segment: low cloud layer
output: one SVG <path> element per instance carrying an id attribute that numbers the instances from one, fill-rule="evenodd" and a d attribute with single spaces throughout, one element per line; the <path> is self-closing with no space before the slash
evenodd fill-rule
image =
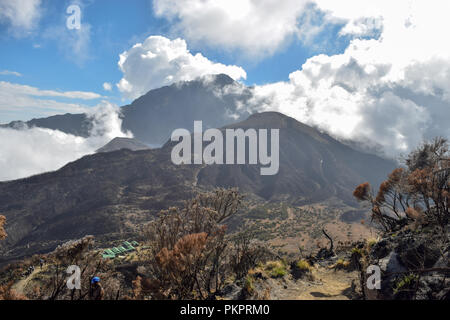
<path id="1" fill-rule="evenodd" d="M 119 109 L 111 104 L 105 102 L 87 112 L 93 123 L 91 134 L 88 138 L 84 138 L 64 133 L 60 131 L 40 128 L 24 128 L 20 130 L 0 128 L 0 181 L 10 180 L 27 177 L 36 174 L 49 171 L 56 170 L 68 163 L 88 154 L 93 153 L 115 137 L 133 137 L 129 131 L 125 133 L 121 131 L 121 120 L 119 117 Z"/>
<path id="2" fill-rule="evenodd" d="M 161 36 L 150 36 L 142 43 L 137 43 L 130 49 L 124 52 L 120 55 L 119 68 L 123 73 L 123 77 L 117 85 L 118 89 L 128 98 L 134 99 L 146 93 L 152 89 L 171 84 L 175 82 L 192 80 L 203 75 L 224 73 L 237 80 L 246 78 L 246 73 L 241 67 L 224 65 L 220 63 L 216 63 L 209 60 L 200 53 L 194 55 L 188 50 L 186 42 L 182 39 L 171 40 Z"/>

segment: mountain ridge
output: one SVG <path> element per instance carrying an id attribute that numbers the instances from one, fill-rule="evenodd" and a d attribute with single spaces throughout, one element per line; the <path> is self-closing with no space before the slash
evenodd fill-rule
<path id="1" fill-rule="evenodd" d="M 203 120 L 205 127 L 218 127 L 245 119 L 250 113 L 244 110 L 239 109 L 240 105 L 245 103 L 251 96 L 249 89 L 235 81 L 225 74 L 219 74 L 201 77 L 194 80 L 178 82 L 167 86 L 151 90 L 142 96 L 134 100 L 131 104 L 120 107 L 122 123 L 122 131 L 132 131 L 135 138 L 149 145 L 161 145 L 169 138 L 172 131 L 178 128 L 184 128 L 196 120 Z M 88 137 L 93 125 L 87 114 L 72 114 L 68 113 L 63 115 L 57 115 L 45 118 L 39 118 L 28 121 L 14 121 L 0 126 L 4 128 L 40 127 L 52 129 L 79 136 Z"/>
<path id="2" fill-rule="evenodd" d="M 336 197 L 350 203 L 352 190 L 357 184 L 368 181 L 375 183 L 383 178 L 395 164 L 375 156 L 363 154 L 344 145 L 324 134 L 293 119 L 278 113 L 254 114 L 248 120 L 228 127 L 232 128 L 267 127 L 280 127 L 280 170 L 277 176 L 259 176 L 259 165 L 177 165 L 172 164 L 169 143 L 159 149 L 132 151 L 126 149 L 89 155 L 68 164 L 56 171 L 18 180 L 0 183 L 0 212 L 7 217 L 8 240 L 0 245 L 4 261 L 52 249 L 63 240 L 76 238 L 89 234 L 102 238 L 117 238 L 129 233 L 136 234 L 141 226 L 152 219 L 160 210 L 179 205 L 200 191 L 210 190 L 217 187 L 236 187 L 253 199 L 278 203 L 290 203 L 295 206 L 323 201 L 332 197 Z M 345 164 L 348 159 L 354 164 Z M 319 158 L 324 160 L 322 167 Z"/>

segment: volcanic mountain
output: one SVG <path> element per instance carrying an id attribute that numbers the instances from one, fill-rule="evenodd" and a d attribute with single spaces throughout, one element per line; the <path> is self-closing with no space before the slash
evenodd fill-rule
<path id="1" fill-rule="evenodd" d="M 160 149 L 132 151 L 126 149 L 90 155 L 69 164 L 57 171 L 9 182 L 0 183 L 0 212 L 7 217 L 8 238 L 1 246 L 4 261 L 31 254 L 50 250 L 62 241 L 92 234 L 100 238 L 119 238 L 129 232 L 136 232 L 137 227 L 152 219 L 158 211 L 179 204 L 201 190 L 210 190 L 216 187 L 237 187 L 251 198 L 274 202 L 280 201 L 296 204 L 304 204 L 318 202 L 334 197 L 350 203 L 352 191 L 356 185 L 368 181 L 376 185 L 393 169 L 395 163 L 375 156 L 356 151 L 325 134 L 282 114 L 271 112 L 252 115 L 245 121 L 222 128 L 263 129 L 280 129 L 280 165 L 278 174 L 273 176 L 260 176 L 260 165 L 174 165 L 171 160 L 172 142 L 168 142 Z"/>
<path id="2" fill-rule="evenodd" d="M 280 129 L 279 137 L 280 151 L 280 166 L 278 175 L 264 176 L 260 174 L 259 166 L 249 165 L 214 165 L 203 168 L 198 175 L 198 181 L 200 185 L 228 187 L 233 186 L 239 187 L 243 191 L 255 194 L 263 198 L 272 200 L 288 198 L 299 204 L 321 201 L 333 196 L 352 202 L 352 192 L 356 183 L 368 181 L 377 186 L 387 174 L 395 167 L 394 163 L 376 156 L 356 151 L 334 139 L 330 136 L 280 113 L 272 112 L 251 115 L 246 121 L 227 126 L 226 128 L 259 129 Z"/>

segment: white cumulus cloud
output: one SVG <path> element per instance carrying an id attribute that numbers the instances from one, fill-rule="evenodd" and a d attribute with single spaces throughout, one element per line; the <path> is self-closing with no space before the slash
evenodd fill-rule
<path id="1" fill-rule="evenodd" d="M 30 32 L 34 28 L 35 28 L 41 17 L 41 0 L 0 0 L 0 24 L 8 25 L 15 35 L 19 35 Z"/>
<path id="2" fill-rule="evenodd" d="M 261 0 L 257 1 L 249 0 L 154 0 L 154 11 L 157 16 L 166 18 L 173 23 L 173 32 L 182 34 L 186 39 L 195 43 L 209 44 L 213 47 L 219 46 L 228 49 L 240 49 L 250 56 L 257 57 L 273 54 L 278 49 L 284 45 L 301 30 L 298 20 L 305 12 L 306 0 Z"/>
<path id="3" fill-rule="evenodd" d="M 103 89 L 106 91 L 112 91 L 112 84 L 107 82 L 106 82 L 104 83 L 103 84 Z"/>
<path id="4" fill-rule="evenodd" d="M 171 84 L 178 81 L 188 81 L 206 75 L 223 73 L 228 75 L 235 80 L 246 78 L 246 73 L 241 67 L 212 62 L 202 55 L 201 53 L 193 54 L 188 50 L 186 42 L 182 39 L 171 40 L 161 36 L 150 36 L 142 43 L 137 43 L 131 48 L 120 55 L 119 68 L 123 73 L 123 77 L 117 85 L 118 89 L 128 98 L 137 98 L 152 89 Z"/>
<path id="5" fill-rule="evenodd" d="M 375 2 L 344 0 L 345 5 L 340 1 L 317 0 L 318 7 L 328 12 L 328 18 L 347 21 L 340 34 L 368 35 L 370 30 L 377 29 L 381 31 L 379 37 L 371 38 L 356 38 L 351 41 L 344 53 L 336 55 L 319 55 L 309 58 L 301 69 L 290 74 L 289 81 L 260 86 L 255 88 L 256 95 L 255 102 L 259 104 L 261 110 L 278 110 L 294 117 L 303 122 L 317 126 L 328 131 L 337 137 L 381 144 L 387 153 L 394 156 L 409 151 L 424 139 L 439 135 L 450 138 L 450 129 L 448 122 L 450 111 L 450 43 L 442 39 L 441 32 L 450 28 L 450 21 L 446 17 L 450 7 L 450 3 L 441 1 L 379 1 Z"/>

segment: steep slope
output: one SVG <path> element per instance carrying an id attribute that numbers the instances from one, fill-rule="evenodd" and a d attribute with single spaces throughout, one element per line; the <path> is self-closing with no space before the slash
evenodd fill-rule
<path id="1" fill-rule="evenodd" d="M 123 129 L 132 131 L 136 138 L 146 143 L 162 145 L 169 139 L 172 131 L 178 128 L 192 128 L 194 120 L 202 120 L 205 128 L 215 128 L 244 119 L 250 115 L 237 107 L 251 97 L 247 88 L 242 87 L 229 77 L 225 75 L 218 75 L 210 77 L 176 84 L 151 91 L 136 100 L 130 105 L 122 108 L 123 118 Z"/>
<path id="2" fill-rule="evenodd" d="M 63 240 L 77 238 L 89 234 L 99 236 L 114 237 L 114 234 L 135 231 L 135 227 L 150 219 L 154 213 L 171 205 L 179 205 L 183 199 L 189 199 L 193 194 L 192 188 L 193 174 L 192 168 L 172 165 L 168 155 L 157 150 L 131 151 L 123 149 L 119 151 L 90 155 L 67 165 L 58 171 L 0 184 L 0 210 L 7 218 L 7 226 L 8 238 L 0 244 L 0 250 L 4 249 L 0 257 L 0 261 L 23 256 L 52 249 Z"/>
<path id="3" fill-rule="evenodd" d="M 333 196 L 340 198 L 347 201 L 352 201 L 351 195 L 355 185 L 368 181 L 377 186 L 385 176 L 389 172 L 395 167 L 395 163 L 376 156 L 356 151 L 325 134 L 282 114 L 273 112 L 251 115 L 246 121 L 231 125 L 225 128 L 260 129 L 280 129 L 279 143 L 280 147 L 280 165 L 279 174 L 272 176 L 260 176 L 260 166 L 245 165 L 223 166 L 216 165 L 203 168 L 198 175 L 198 181 L 199 185 L 216 186 L 236 186 L 245 191 L 253 193 L 268 200 L 272 200 L 289 198 L 298 204 L 324 200 Z"/>

